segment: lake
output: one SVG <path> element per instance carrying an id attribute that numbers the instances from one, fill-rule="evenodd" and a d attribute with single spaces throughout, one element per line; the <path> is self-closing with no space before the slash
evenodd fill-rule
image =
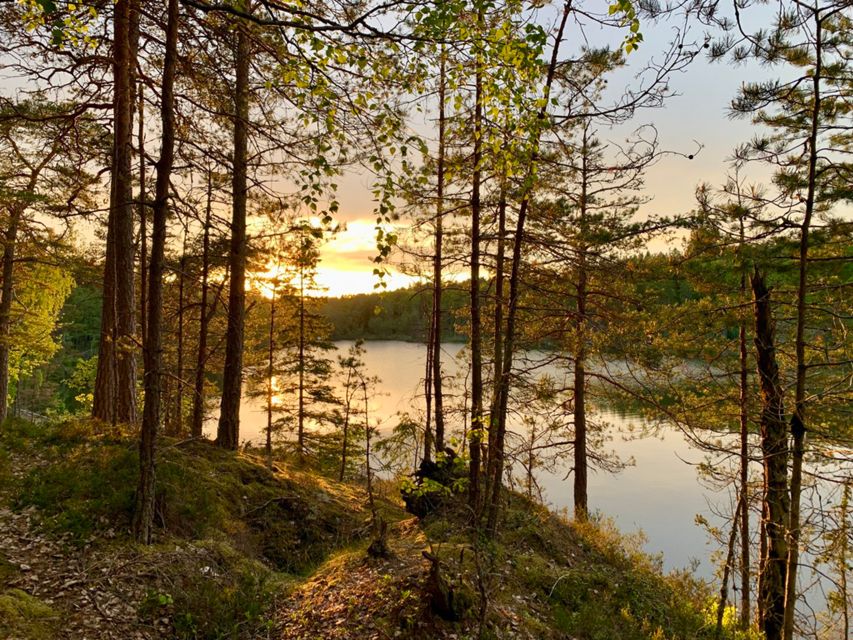
<path id="1" fill-rule="evenodd" d="M 664 566 L 667 570 L 688 567 L 693 560 L 698 561 L 697 576 L 711 579 L 714 569 L 709 560 L 712 549 L 704 529 L 695 523 L 696 514 L 701 514 L 714 524 L 721 522 L 710 507 L 721 501 L 728 505 L 728 496 L 711 492 L 699 482 L 694 464 L 703 461 L 703 453 L 692 447 L 679 430 L 659 428 L 654 435 L 642 435 L 642 419 L 610 412 L 596 415 L 610 424 L 612 439 L 606 446 L 624 460 L 633 460 L 633 464 L 614 474 L 590 469 L 589 496 L 590 508 L 612 518 L 623 533 L 642 531 L 647 539 L 645 549 L 651 553 L 663 553 Z M 372 341 L 365 344 L 366 352 L 364 359 L 369 375 L 382 379 L 380 394 L 370 400 L 371 422 L 379 421 L 380 432 L 388 432 L 396 423 L 396 416 L 403 411 L 415 415 L 423 406 L 422 392 L 426 352 L 425 345 L 395 341 Z M 535 475 L 546 503 L 553 509 L 573 509 L 571 477 L 565 479 L 568 465 L 558 459 L 553 470 L 536 469 Z M 241 440 L 262 443 L 265 437 L 266 415 L 263 399 L 244 399 L 241 411 Z M 443 366 L 447 379 L 460 374 L 466 367 L 459 357 L 463 345 L 451 344 L 444 347 Z M 559 379 L 566 375 L 551 364 L 540 371 Z M 338 353 L 344 354 L 352 342 L 336 342 Z M 517 421 L 508 427 L 519 433 L 526 431 Z M 208 421 L 208 428 L 215 430 L 215 420 Z"/>

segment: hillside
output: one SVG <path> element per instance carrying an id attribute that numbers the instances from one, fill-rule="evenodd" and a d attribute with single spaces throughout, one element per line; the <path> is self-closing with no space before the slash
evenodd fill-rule
<path id="1" fill-rule="evenodd" d="M 0 510 L 0 624 L 3 638 L 456 638 L 478 638 L 479 618 L 483 617 L 483 638 L 702 638 L 705 618 L 700 609 L 708 594 L 687 576 L 661 576 L 658 564 L 626 544 L 613 530 L 603 525 L 576 526 L 513 495 L 499 539 L 473 545 L 462 520 L 452 508 L 419 521 L 403 511 L 394 486 L 383 483 L 376 506 L 389 524 L 390 557 L 381 560 L 366 555 L 370 528 L 364 488 L 276 465 L 271 472 L 250 454 L 230 454 L 201 441 L 165 441 L 160 451 L 157 544 L 147 548 L 133 544 L 128 536 L 136 462 L 135 444 L 131 439 L 92 436 L 86 422 L 51 426 L 7 422 L 0 438 L 0 473 L 3 487 Z M 426 549 L 439 559 L 438 579 L 422 554 Z"/>

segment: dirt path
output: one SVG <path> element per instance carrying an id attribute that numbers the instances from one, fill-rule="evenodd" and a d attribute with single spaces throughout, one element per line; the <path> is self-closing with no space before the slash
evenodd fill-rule
<path id="1" fill-rule="evenodd" d="M 421 556 L 427 542 L 414 519 L 398 522 L 389 529 L 388 540 L 393 555 L 387 559 L 368 558 L 363 551 L 353 552 L 330 560 L 288 598 L 280 617 L 281 639 L 286 640 L 382 640 L 390 638 L 452 638 L 456 636 L 433 625 L 426 601 L 421 592 L 430 564 Z"/>

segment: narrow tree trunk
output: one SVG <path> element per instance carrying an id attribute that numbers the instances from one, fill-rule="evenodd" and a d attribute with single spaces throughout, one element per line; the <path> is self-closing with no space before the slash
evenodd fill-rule
<path id="1" fill-rule="evenodd" d="M 574 357 L 574 413 L 573 417 L 575 429 L 574 456 L 574 485 L 573 490 L 575 519 L 585 521 L 588 516 L 588 473 L 585 380 L 586 337 L 588 282 L 587 248 L 586 244 L 587 228 L 588 185 L 589 123 L 585 123 L 582 144 L 581 196 L 579 205 L 580 221 L 580 243 L 578 248 L 577 315 L 575 325 L 576 341 Z"/>
<path id="2" fill-rule="evenodd" d="M 217 446 L 236 451 L 239 443 L 240 407 L 242 394 L 243 356 L 245 313 L 245 275 L 247 256 L 246 221 L 247 201 L 247 161 L 250 47 L 246 24 L 237 23 L 237 34 L 234 109 L 234 151 L 233 162 L 231 238 L 229 254 L 230 277 L 228 317 L 222 399 L 217 435 Z"/>
<path id="3" fill-rule="evenodd" d="M 115 7 L 113 64 L 114 82 L 113 110 L 114 114 L 113 149 L 111 173 L 111 196 L 104 280 L 104 294 L 98 366 L 93 405 L 93 417 L 112 424 L 136 422 L 136 335 L 134 289 L 135 257 L 133 237 L 134 233 L 131 160 L 132 150 L 133 79 L 135 59 L 132 53 L 136 47 L 132 37 L 131 17 L 139 0 L 117 0 Z"/>
<path id="4" fill-rule="evenodd" d="M 808 145 L 809 150 L 807 188 L 804 217 L 800 229 L 795 348 L 797 369 L 796 374 L 795 406 L 790 425 L 792 437 L 792 467 L 790 487 L 791 498 L 787 576 L 785 600 L 785 621 L 784 640 L 792 640 L 797 596 L 797 579 L 799 559 L 800 525 L 800 503 L 802 484 L 802 467 L 805 450 L 806 428 L 806 408 L 805 389 L 807 370 L 805 352 L 806 298 L 808 294 L 807 272 L 810 228 L 815 203 L 818 150 L 818 134 L 821 116 L 822 32 L 822 20 L 817 9 L 812 9 L 815 22 L 814 32 L 815 44 L 815 65 L 812 81 L 813 100 Z"/>
<path id="5" fill-rule="evenodd" d="M 138 88 L 138 119 L 137 142 L 139 157 L 139 199 L 137 205 L 140 226 L 139 230 L 140 296 L 140 327 L 142 347 L 144 351 L 147 335 L 147 263 L 148 259 L 147 238 L 146 170 L 144 130 L 144 94 L 142 84 Z"/>
<path id="6" fill-rule="evenodd" d="M 305 392 L 305 348 L 306 344 L 305 329 L 305 313 L 304 266 L 300 265 L 299 322 L 298 363 L 298 430 L 297 434 L 298 438 L 298 458 L 300 464 L 304 464 L 306 451 L 305 444 Z"/>
<path id="7" fill-rule="evenodd" d="M 783 396 L 776 356 L 774 333 L 774 325 L 770 303 L 770 294 L 762 274 L 756 269 L 751 281 L 754 300 L 755 338 L 758 377 L 760 381 L 762 406 L 760 424 L 764 474 L 764 498 L 763 517 L 766 540 L 766 556 L 763 560 L 759 583 L 759 597 L 761 601 L 761 627 L 766 636 L 766 640 L 778 640 L 784 636 L 785 599 L 788 549 L 786 535 L 789 513 L 789 497 L 787 489 L 787 465 L 788 455 L 787 432 L 784 411 Z"/>
<path id="8" fill-rule="evenodd" d="M 444 48 L 442 44 L 440 64 L 439 95 L 439 129 L 437 171 L 437 198 L 435 228 L 435 244 L 433 262 L 433 322 L 434 330 L 432 348 L 432 376 L 434 391 L 435 433 L 435 447 L 437 452 L 445 448 L 445 435 L 441 362 L 442 294 L 444 192 L 445 172 L 445 144 L 446 122 L 445 104 L 446 96 L 446 62 Z"/>
<path id="9" fill-rule="evenodd" d="M 9 373 L 11 314 L 14 285 L 14 263 L 19 224 L 23 211 L 23 206 L 14 205 L 11 210 L 9 224 L 5 232 L 2 262 L 2 291 L 0 291 L 0 423 L 6 420 L 8 409 L 9 387 L 10 378 Z"/>
<path id="10" fill-rule="evenodd" d="M 275 325 L 276 288 L 274 285 L 271 292 L 270 307 L 270 317 L 268 331 L 268 356 L 267 379 L 267 417 L 266 440 L 266 454 L 268 467 L 272 469 L 272 440 L 273 418 L 273 405 L 274 391 L 273 386 L 275 343 L 274 337 Z"/>
<path id="11" fill-rule="evenodd" d="M 431 312 L 430 317 L 430 325 L 427 340 L 427 351 L 425 365 L 426 370 L 424 381 L 425 407 L 424 455 L 424 461 L 430 461 L 433 442 L 432 423 L 432 373 L 433 369 L 432 354 L 434 334 L 435 329 L 434 324 L 434 317 Z"/>
<path id="12" fill-rule="evenodd" d="M 588 481 L 587 436 L 585 393 L 585 360 L 586 354 L 585 343 L 585 332 L 586 296 L 587 276 L 585 266 L 581 266 L 578 285 L 578 319 L 576 325 L 578 342 L 576 346 L 574 368 L 574 424 L 575 430 L 574 453 L 574 480 L 573 491 L 575 520 L 584 521 L 588 518 Z"/>
<path id="13" fill-rule="evenodd" d="M 504 353 L 500 378 L 498 413 L 496 420 L 499 429 L 505 433 L 506 420 L 515 342 L 515 326 L 519 300 L 521 263 L 523 239 L 527 213 L 532 195 L 535 169 L 539 158 L 540 127 L 544 129 L 547 118 L 547 110 L 550 99 L 550 94 L 556 71 L 560 46 L 571 9 L 571 0 L 567 0 L 564 4 L 560 23 L 552 51 L 543 94 L 543 105 L 537 114 L 536 121 L 537 130 L 525 180 L 526 189 L 522 197 L 516 224 L 509 284 L 509 295 L 504 342 Z M 495 512 L 489 519 L 497 523 L 497 512 L 503 467 L 503 458 L 498 460 L 497 477 L 492 479 L 492 501 Z M 490 529 L 494 533 L 494 527 Z"/>
<path id="14" fill-rule="evenodd" d="M 205 373 L 207 357 L 207 347 L 208 329 L 210 317 L 207 310 L 209 287 L 210 242 L 210 230 L 212 210 L 212 171 L 208 171 L 207 195 L 203 236 L 201 297 L 200 302 L 198 347 L 195 374 L 193 413 L 191 433 L 194 438 L 202 438 L 205 410 Z"/>
<path id="15" fill-rule="evenodd" d="M 750 602 L 751 580 L 750 576 L 749 497 L 749 454 L 748 441 L 749 435 L 748 412 L 748 364 L 747 355 L 746 320 L 742 317 L 739 323 L 739 360 L 740 370 L 739 374 L 740 442 L 740 498 L 742 503 L 740 540 L 741 544 L 741 600 L 740 623 L 743 630 L 750 627 Z M 745 302 L 747 298 L 745 265 L 741 264 L 740 301 Z M 741 219 L 741 247 L 743 244 L 743 219 Z"/>
<path id="16" fill-rule="evenodd" d="M 502 379 L 503 359 L 503 310 L 505 279 L 504 269 L 505 251 L 507 194 L 506 189 L 506 177 L 505 172 L 501 179 L 501 186 L 498 205 L 498 230 L 495 273 L 495 303 L 493 319 L 494 344 L 493 357 L 493 396 L 491 401 L 488 458 L 488 499 L 487 530 L 494 531 L 496 527 L 500 501 L 500 493 L 503 469 L 505 430 L 505 422 L 498 420 L 500 397 L 500 384 Z"/>
<path id="17" fill-rule="evenodd" d="M 739 496 L 733 519 L 727 547 L 727 553 L 724 566 L 717 611 L 715 634 L 715 638 L 721 638 L 722 632 L 724 611 L 727 605 L 728 589 L 728 582 L 732 570 L 737 532 L 740 526 L 740 518 L 743 501 L 742 497 Z"/>
<path id="18" fill-rule="evenodd" d="M 341 458 L 341 463 L 339 475 L 339 482 L 344 482 L 348 449 L 349 424 L 351 408 L 352 398 L 350 390 L 352 383 L 352 367 L 347 372 L 347 380 L 345 386 L 345 410 L 343 426 L 343 432 Z"/>
<path id="19" fill-rule="evenodd" d="M 153 212 L 152 249 L 150 269 L 148 323 L 149 334 L 145 352 L 144 399 L 143 418 L 140 439 L 140 474 L 134 511 L 133 528 L 136 540 L 144 544 L 151 544 L 155 507 L 155 455 L 156 439 L 161 420 L 161 387 L 163 375 L 162 366 L 163 273 L 170 178 L 174 160 L 175 125 L 174 118 L 174 83 L 176 71 L 179 12 L 178 0 L 169 0 L 167 9 L 166 48 L 164 60 L 161 105 L 162 146 L 158 164 Z"/>
<path id="20" fill-rule="evenodd" d="M 188 228 L 184 227 L 182 254 L 179 263 L 179 282 L 177 328 L 177 358 L 176 367 L 177 371 L 175 411 L 174 422 L 174 433 L 179 436 L 183 434 L 184 426 L 184 341 L 185 288 L 187 257 L 187 240 Z"/>
<path id="21" fill-rule="evenodd" d="M 480 299 L 479 283 L 480 275 L 480 241 L 482 137 L 483 133 L 482 114 L 482 53 L 478 50 L 475 54 L 477 58 L 475 76 L 475 104 L 473 128 L 473 162 L 471 208 L 471 253 L 470 276 L 470 338 L 472 379 L 471 386 L 471 427 L 469 433 L 469 505 L 475 519 L 479 517 L 480 509 L 480 483 L 481 446 L 483 431 L 483 400 Z M 479 30 L 483 23 L 483 13 L 480 9 L 477 20 Z"/>

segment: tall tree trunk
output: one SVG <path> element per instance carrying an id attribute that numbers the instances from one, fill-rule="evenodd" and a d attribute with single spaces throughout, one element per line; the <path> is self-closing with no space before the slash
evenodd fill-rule
<path id="1" fill-rule="evenodd" d="M 132 175 L 131 167 L 132 145 L 133 81 L 136 45 L 132 37 L 131 15 L 137 10 L 138 0 L 117 0 L 114 9 L 113 75 L 114 89 L 113 104 L 114 120 L 110 207 L 108 226 L 101 331 L 98 365 L 93 404 L 93 417 L 112 424 L 136 422 L 136 335 L 134 291 L 134 266 Z"/>
<path id="2" fill-rule="evenodd" d="M 149 292 L 148 324 L 149 334 L 144 356 L 144 403 L 139 452 L 140 456 L 140 476 L 136 496 L 133 524 L 134 535 L 137 541 L 146 544 L 151 544 L 155 507 L 155 455 L 156 439 L 161 420 L 161 386 L 163 377 L 162 364 L 163 276 L 170 179 L 174 160 L 175 124 L 174 119 L 174 83 L 176 71 L 179 12 L 178 0 L 169 0 L 167 10 L 166 47 L 164 59 L 161 106 L 162 145 L 157 170 L 154 202 Z"/>
<path id="3" fill-rule="evenodd" d="M 773 319 L 769 292 L 763 275 L 756 269 L 751 279 L 754 300 L 755 340 L 758 376 L 760 383 L 762 404 L 760 426 L 764 473 L 763 525 L 766 538 L 766 556 L 762 561 L 762 571 L 759 578 L 759 597 L 761 601 L 761 627 L 766 636 L 766 640 L 778 640 L 783 637 L 785 609 L 785 598 L 788 551 L 786 533 L 789 514 L 789 497 L 787 489 L 787 469 L 788 453 L 787 432 L 784 412 L 783 395 L 776 356 Z"/>
<path id="4" fill-rule="evenodd" d="M 187 256 L 187 242 L 188 228 L 185 225 L 181 257 L 179 261 L 179 281 L 177 327 L 177 360 L 176 365 L 177 373 L 174 424 L 173 428 L 175 435 L 182 436 L 184 429 L 184 326 L 185 302 L 185 291 Z"/>
<path id="5" fill-rule="evenodd" d="M 273 419 L 273 403 L 274 395 L 273 382 L 275 347 L 275 319 L 276 287 L 273 285 L 270 302 L 270 317 L 268 329 L 268 356 L 267 379 L 267 417 L 266 440 L 266 455 L 268 468 L 272 469 L 272 441 Z"/>
<path id="6" fill-rule="evenodd" d="M 574 452 L 574 480 L 573 491 L 575 520 L 584 521 L 588 518 L 588 471 L 587 448 L 586 400 L 585 392 L 586 388 L 585 366 L 586 350 L 585 342 L 587 283 L 586 264 L 580 263 L 579 270 L 576 332 L 578 341 L 575 348 L 574 361 L 574 409 L 573 414 L 575 431 Z"/>
<path id="7" fill-rule="evenodd" d="M 248 133 L 250 45 L 246 25 L 238 21 L 237 34 L 233 131 L 234 140 L 233 159 L 231 238 L 229 254 L 230 277 L 228 319 L 226 338 L 226 347 L 220 415 L 216 443 L 221 447 L 235 451 L 239 443 L 240 407 L 242 393 L 243 353 L 245 314 L 245 276 L 247 256 L 246 222 L 247 208 L 247 155 Z"/>
<path id="8" fill-rule="evenodd" d="M 206 204 L 203 237 L 202 262 L 202 276 L 199 318 L 199 333 L 194 385 L 193 412 L 191 434 L 194 438 L 202 438 L 205 410 L 205 372 L 207 357 L 207 342 L 210 317 L 207 310 L 209 287 L 210 244 L 210 230 L 212 211 L 212 171 L 208 169 Z"/>
<path id="9" fill-rule="evenodd" d="M 140 329 L 142 346 L 144 351 L 147 335 L 147 263 L 148 259 L 147 242 L 147 220 L 146 185 L 146 167 L 144 129 L 144 94 L 142 84 L 138 88 L 138 117 L 137 144 L 139 156 L 139 198 L 137 204 L 139 219 L 139 252 L 140 274 Z"/>
<path id="10" fill-rule="evenodd" d="M 740 533 L 741 551 L 741 594 L 740 623 L 743 630 L 750 627 L 750 603 L 751 579 L 750 574 L 749 501 L 749 457 L 748 386 L 747 333 L 746 319 L 741 317 L 739 324 L 739 383 L 740 471 L 741 529 Z M 747 282 L 746 267 L 741 260 L 740 296 L 742 304 L 747 302 Z M 740 223 L 740 251 L 744 243 L 744 222 L 741 216 Z"/>
<path id="11" fill-rule="evenodd" d="M 305 309 L 304 266 L 300 265 L 299 320 L 298 353 L 298 430 L 297 434 L 298 442 L 298 458 L 300 464 L 304 464 L 306 451 L 305 446 L 305 354 L 306 339 L 305 332 Z"/>
<path id="12" fill-rule="evenodd" d="M 495 273 L 495 302 L 493 320 L 493 394 L 491 402 L 488 456 L 488 500 L 487 530 L 495 531 L 500 497 L 501 476 L 503 472 L 503 466 L 505 431 L 505 423 L 497 419 L 500 396 L 500 382 L 502 378 L 503 358 L 503 311 L 505 280 L 504 266 L 505 256 L 506 222 L 507 194 L 506 187 L 506 171 L 502 174 L 498 206 L 498 230 Z"/>
<path id="13" fill-rule="evenodd" d="M 586 398 L 586 382 L 585 371 L 588 280 L 587 248 L 586 244 L 587 228 L 588 186 L 589 122 L 584 127 L 582 144 L 581 197 L 579 205 L 580 221 L 580 243 L 578 249 L 577 314 L 575 325 L 576 341 L 574 357 L 574 407 L 573 418 L 575 429 L 574 454 L 574 482 L 573 493 L 575 518 L 580 521 L 585 521 L 588 516 L 588 471 L 587 448 Z"/>
<path id="14" fill-rule="evenodd" d="M 795 406 L 790 425 L 792 437 L 792 468 L 790 486 L 791 498 L 787 576 L 785 600 L 785 621 L 784 640 L 792 640 L 797 596 L 797 577 L 799 561 L 800 521 L 800 503 L 802 483 L 802 467 L 805 450 L 806 428 L 806 407 L 805 390 L 807 371 L 805 347 L 806 299 L 808 292 L 807 272 L 810 229 L 815 203 L 818 150 L 818 134 L 821 116 L 822 34 L 822 18 L 819 14 L 819 9 L 814 8 L 815 68 L 811 79 L 813 96 L 808 143 L 809 154 L 808 161 L 807 191 L 804 216 L 800 229 L 798 286 L 797 291 L 795 351 L 797 368 L 796 373 Z"/>
<path id="15" fill-rule="evenodd" d="M 520 203 L 513 245 L 512 260 L 509 283 L 509 295 L 504 343 L 504 353 L 500 378 L 498 410 L 496 421 L 499 430 L 505 433 L 509 394 L 515 344 L 515 326 L 519 300 L 521 263 L 523 239 L 527 213 L 532 195 L 535 170 L 539 157 L 539 143 L 542 129 L 546 126 L 548 104 L 557 66 L 559 51 L 567 21 L 572 7 L 571 0 L 567 0 L 564 4 L 561 18 L 552 52 L 543 93 L 542 106 L 536 117 L 536 135 L 524 182 L 526 186 Z M 496 467 L 497 474 L 492 479 L 492 505 L 490 511 L 494 510 L 494 514 L 490 514 L 489 520 L 496 524 L 500 497 L 501 480 L 503 472 L 503 458 L 499 457 Z M 489 529 L 494 534 L 495 526 Z"/>
<path id="16" fill-rule="evenodd" d="M 434 316 L 430 312 L 430 322 L 429 331 L 427 339 L 427 351 L 425 365 L 426 370 L 424 381 L 425 407 L 424 455 L 423 460 L 426 462 L 431 460 L 431 454 L 433 442 L 433 434 L 431 426 L 432 410 L 432 375 L 433 369 L 432 354 L 434 334 L 435 329 L 434 324 Z"/>
<path id="17" fill-rule="evenodd" d="M 0 291 L 0 424 L 6 419 L 8 411 L 9 386 L 10 381 L 9 368 L 9 358 L 11 349 L 10 338 L 12 301 L 14 288 L 14 263 L 19 224 L 24 210 L 23 206 L 14 205 L 10 213 L 9 225 L 5 232 L 2 262 L 2 291 Z"/>
<path id="18" fill-rule="evenodd" d="M 441 309 L 442 299 L 443 235 L 445 166 L 446 103 L 446 55 L 442 44 L 440 64 L 439 95 L 439 129 L 437 171 L 437 196 L 435 230 L 435 242 L 433 262 L 433 316 L 432 323 L 434 327 L 432 350 L 432 378 L 434 390 L 435 434 L 435 447 L 437 452 L 445 448 L 445 435 L 441 362 L 442 326 L 442 313 Z"/>
<path id="19" fill-rule="evenodd" d="M 473 128 L 473 160 L 471 210 L 470 308 L 471 386 L 471 427 L 469 433 L 469 505 L 475 518 L 479 517 L 480 510 L 481 470 L 481 445 L 484 426 L 483 421 L 483 400 L 480 297 L 480 241 L 482 137 L 483 133 L 482 102 L 483 98 L 482 83 L 482 54 L 478 48 L 476 52 L 475 91 L 475 104 Z M 477 17 L 478 29 L 482 28 L 484 18 L 482 8 Z"/>

